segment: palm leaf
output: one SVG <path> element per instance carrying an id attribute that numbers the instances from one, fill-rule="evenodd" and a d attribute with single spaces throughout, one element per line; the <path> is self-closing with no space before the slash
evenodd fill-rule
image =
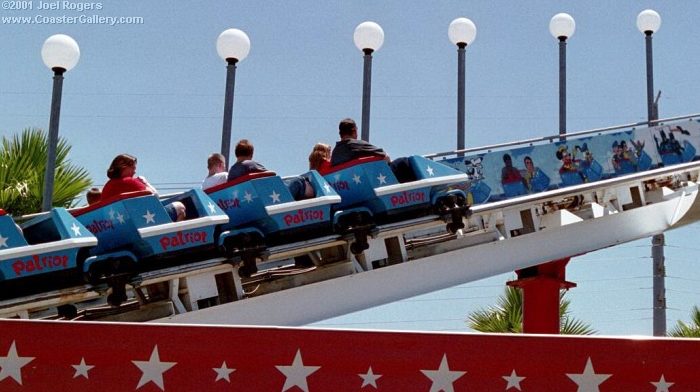
<path id="1" fill-rule="evenodd" d="M 694 306 L 691 311 L 691 323 L 687 324 L 680 320 L 679 320 L 674 328 L 670 331 L 669 336 L 678 337 L 687 337 L 700 338 L 700 310 L 698 306 Z"/>
<path id="2" fill-rule="evenodd" d="M 504 292 L 497 300 L 497 305 L 478 310 L 473 312 L 468 315 L 467 324 L 471 329 L 482 332 L 501 333 L 522 333 L 523 313 L 522 309 L 523 301 L 522 290 L 507 285 Z M 566 292 L 562 291 L 560 294 L 560 330 L 562 334 L 583 335 L 589 335 L 597 333 L 589 324 L 573 317 L 569 313 L 569 309 L 570 301 L 564 297 Z"/>
<path id="3" fill-rule="evenodd" d="M 0 185 L 0 207 L 15 215 L 21 215 L 39 211 L 41 206 L 48 149 L 47 137 L 41 129 L 26 129 L 19 134 L 14 135 L 11 139 L 3 138 L 0 150 Z M 71 147 L 64 139 L 60 138 L 57 145 L 53 197 L 53 206 L 74 207 L 77 197 L 92 184 L 86 169 L 72 165 L 68 159 Z"/>

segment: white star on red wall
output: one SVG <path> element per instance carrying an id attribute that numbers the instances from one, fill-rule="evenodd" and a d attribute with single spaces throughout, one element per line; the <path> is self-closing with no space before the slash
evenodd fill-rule
<path id="1" fill-rule="evenodd" d="M 370 366 L 366 374 L 359 374 L 357 375 L 363 379 L 363 384 L 362 382 L 361 388 L 364 388 L 366 386 L 371 386 L 375 388 L 376 390 L 377 386 L 377 380 L 383 375 L 379 374 L 374 374 L 371 366 Z"/>
<path id="2" fill-rule="evenodd" d="M 566 375 L 578 385 L 578 392 L 600 392 L 599 386 L 609 378 L 613 374 L 597 374 L 595 373 L 591 359 L 588 357 L 583 373 L 579 374 L 568 374 Z"/>
<path id="3" fill-rule="evenodd" d="M 220 380 L 225 380 L 230 383 L 230 374 L 236 370 L 237 369 L 229 369 L 227 366 L 226 361 L 224 361 L 221 366 L 222 367 L 217 368 L 213 368 L 213 369 L 217 374 L 215 381 L 216 382 Z"/>
<path id="4" fill-rule="evenodd" d="M 309 392 L 307 381 L 307 377 L 318 370 L 321 366 L 304 366 L 300 350 L 298 349 L 291 366 L 275 366 L 279 371 L 285 375 L 286 379 L 283 387 L 282 392 L 286 391 L 296 386 L 303 390 L 305 392 Z"/>
<path id="5" fill-rule="evenodd" d="M 443 357 L 437 370 L 421 370 L 422 373 L 432 381 L 430 392 L 437 392 L 441 391 L 446 392 L 454 392 L 453 383 L 458 379 L 464 375 L 467 371 L 450 371 L 446 354 L 443 354 Z"/>
<path id="6" fill-rule="evenodd" d="M 506 391 L 510 389 L 511 388 L 515 388 L 520 391 L 521 391 L 521 389 L 520 382 L 524 380 L 526 377 L 520 376 L 518 376 L 515 370 L 514 368 L 509 376 L 503 376 L 501 377 L 507 381 L 507 385 L 505 389 Z"/>
<path id="7" fill-rule="evenodd" d="M 22 385 L 21 369 L 26 365 L 35 359 L 35 357 L 20 357 L 18 354 L 14 339 L 5 357 L 0 357 L 0 381 L 1 381 L 8 377 L 14 379 L 18 384 Z"/>
<path id="8" fill-rule="evenodd" d="M 82 376 L 86 379 L 89 379 L 88 373 L 93 367 L 94 369 L 94 365 L 87 365 L 85 361 L 84 356 L 81 360 L 80 364 L 76 365 L 71 365 L 75 370 L 75 372 L 73 378 L 76 378 Z"/>
<path id="9" fill-rule="evenodd" d="M 671 382 L 666 382 L 665 377 L 662 373 L 660 380 L 657 382 L 652 382 L 650 383 L 656 387 L 656 388 L 655 392 L 669 392 L 669 388 L 675 383 Z"/>
<path id="10" fill-rule="evenodd" d="M 161 390 L 165 390 L 163 377 L 163 373 L 170 369 L 178 363 L 176 362 L 164 362 L 160 360 L 157 344 L 155 346 L 148 361 L 132 361 L 134 365 L 138 367 L 143 372 L 136 388 L 137 389 L 150 382 L 152 382 L 158 386 Z"/>

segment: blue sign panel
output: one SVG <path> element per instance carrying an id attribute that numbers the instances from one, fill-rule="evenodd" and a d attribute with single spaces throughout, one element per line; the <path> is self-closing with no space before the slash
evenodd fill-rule
<path id="1" fill-rule="evenodd" d="M 468 198 L 473 204 L 477 204 L 586 183 L 652 169 L 696 160 L 696 146 L 700 146 L 700 125 L 697 120 L 686 120 L 660 125 L 579 138 L 571 138 L 546 144 L 515 148 L 441 160 L 440 162 L 467 173 L 470 182 Z"/>

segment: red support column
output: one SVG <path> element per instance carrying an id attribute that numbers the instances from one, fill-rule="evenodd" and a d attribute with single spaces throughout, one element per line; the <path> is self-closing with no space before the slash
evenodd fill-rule
<path id="1" fill-rule="evenodd" d="M 570 257 L 515 271 L 519 279 L 507 282 L 509 286 L 523 289 L 523 333 L 559 334 L 560 330 L 559 299 L 561 289 L 576 287 L 576 283 L 565 281 L 565 269 Z"/>

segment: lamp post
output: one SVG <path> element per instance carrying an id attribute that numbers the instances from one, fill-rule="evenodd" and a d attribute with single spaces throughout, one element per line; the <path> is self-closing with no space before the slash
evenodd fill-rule
<path id="1" fill-rule="evenodd" d="M 653 63 L 652 40 L 652 35 L 659 29 L 661 22 L 660 14 L 652 10 L 648 9 L 639 13 L 637 17 L 637 28 L 645 35 L 646 47 L 646 63 L 647 85 L 647 100 L 648 120 L 651 126 L 653 121 L 658 119 L 655 114 L 653 99 L 654 92 L 653 81 Z"/>
<path id="2" fill-rule="evenodd" d="M 227 70 L 222 135 L 221 152 L 228 166 L 230 151 L 234 92 L 236 64 L 246 58 L 250 50 L 250 40 L 246 33 L 237 29 L 229 29 L 222 32 L 219 36 L 216 43 L 217 52 L 221 58 L 227 62 Z"/>
<path id="3" fill-rule="evenodd" d="M 381 27 L 375 22 L 367 21 L 358 25 L 354 32 L 353 39 L 357 48 L 361 50 L 364 54 L 363 86 L 362 107 L 361 140 L 369 141 L 370 119 L 371 78 L 372 57 L 372 53 L 378 50 L 382 45 L 384 41 L 384 33 Z"/>
<path id="4" fill-rule="evenodd" d="M 665 234 L 657 234 L 652 237 L 652 248 L 651 252 L 653 261 L 653 336 L 666 336 L 666 309 L 665 286 L 665 259 L 664 254 Z M 652 35 L 659 29 L 661 22 L 660 14 L 652 10 L 648 9 L 639 13 L 637 17 L 637 28 L 645 35 L 646 47 L 647 100 L 648 121 L 650 127 L 654 124 L 654 120 L 658 120 L 658 114 L 654 107 L 653 96 L 654 95 L 653 76 Z"/>
<path id="5" fill-rule="evenodd" d="M 63 80 L 63 74 L 67 71 L 71 70 L 78 62 L 80 55 L 79 47 L 76 41 L 67 35 L 59 34 L 50 37 L 45 41 L 42 47 L 41 52 L 42 59 L 45 65 L 54 72 L 52 98 L 49 125 L 47 164 L 45 172 L 44 185 L 42 199 L 42 211 L 48 211 L 52 208 L 56 155 L 58 140 L 59 123 Z"/>
<path id="6" fill-rule="evenodd" d="M 456 18 L 450 24 L 448 30 L 448 36 L 451 42 L 458 46 L 458 72 L 457 117 L 457 150 L 463 150 L 465 147 L 465 67 L 466 47 L 474 41 L 477 31 L 475 24 L 470 19 L 464 18 Z"/>
<path id="7" fill-rule="evenodd" d="M 568 14 L 564 13 L 560 13 L 553 16 L 550 21 L 549 28 L 550 32 L 554 38 L 558 39 L 559 43 L 559 128 L 560 140 L 565 140 L 566 128 L 566 42 L 573 34 L 575 30 L 575 20 Z"/>

